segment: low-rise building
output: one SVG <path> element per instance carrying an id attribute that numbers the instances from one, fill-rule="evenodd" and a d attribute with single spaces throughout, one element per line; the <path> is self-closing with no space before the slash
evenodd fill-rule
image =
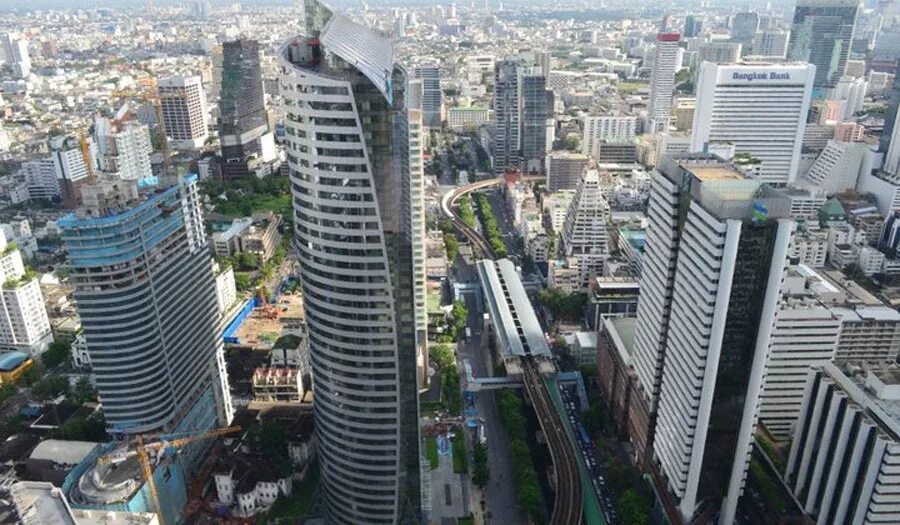
<path id="1" fill-rule="evenodd" d="M 298 403 L 302 400 L 304 392 L 301 370 L 294 368 L 259 368 L 255 370 L 252 379 L 252 391 L 255 400 L 268 402 L 285 402 Z"/>
<path id="2" fill-rule="evenodd" d="M 579 367 L 587 367 L 594 369 L 597 364 L 597 332 L 592 331 L 588 332 L 575 332 L 574 339 L 571 348 L 571 352 Z"/>

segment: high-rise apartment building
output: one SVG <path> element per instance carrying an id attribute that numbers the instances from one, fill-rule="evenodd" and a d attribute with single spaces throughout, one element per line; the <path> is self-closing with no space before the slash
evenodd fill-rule
<path id="1" fill-rule="evenodd" d="M 295 219 L 295 241 L 303 286 L 315 399 L 314 408 L 328 521 L 337 524 L 421 523 L 416 337 L 414 236 L 408 112 L 405 99 L 406 72 L 394 62 L 393 43 L 378 32 L 355 23 L 314 0 L 305 2 L 307 36 L 292 39 L 278 53 L 281 80 Z"/>
<path id="2" fill-rule="evenodd" d="M 260 155 L 262 149 L 261 138 L 268 130 L 263 83 L 261 71 L 259 43 L 254 40 L 241 39 L 224 43 L 222 47 L 222 64 L 218 127 L 222 158 L 221 167 L 222 175 L 225 179 L 242 177 L 251 173 L 248 164 L 251 157 Z"/>
<path id="3" fill-rule="evenodd" d="M 35 199 L 51 200 L 59 198 L 63 207 L 67 209 L 77 208 L 81 202 L 80 186 L 88 179 L 90 172 L 78 139 L 71 136 L 57 136 L 49 139 L 48 144 L 50 152 L 48 156 L 23 163 L 22 170 L 29 193 L 30 198 Z M 93 142 L 90 138 L 86 138 L 89 151 L 95 154 Z"/>
<path id="4" fill-rule="evenodd" d="M 422 81 L 422 92 L 421 107 L 424 123 L 427 127 L 434 128 L 439 128 L 443 120 L 444 113 L 443 100 L 443 94 L 441 84 L 441 71 L 438 65 L 423 65 L 414 69 L 414 77 Z"/>
<path id="5" fill-rule="evenodd" d="M 8 243 L 5 234 L 0 230 L 0 348 L 7 350 L 17 350 L 35 357 L 42 353 L 53 339 L 52 331 L 37 276 L 26 271 L 20 251 Z"/>
<path id="6" fill-rule="evenodd" d="M 709 143 L 720 142 L 734 144 L 735 152 L 751 156 L 759 165 L 759 177 L 762 181 L 777 184 L 790 184 L 796 177 L 799 166 L 801 149 L 810 102 L 815 67 L 808 64 L 755 64 L 719 65 L 705 62 L 701 65 L 697 91 L 697 101 L 693 123 L 691 150 L 697 152 L 704 151 Z"/>
<path id="7" fill-rule="evenodd" d="M 25 78 L 29 76 L 31 71 L 31 63 L 26 41 L 22 39 L 18 35 L 11 33 L 0 35 L 0 64 L 8 65 L 12 70 L 14 75 L 19 78 Z"/>
<path id="8" fill-rule="evenodd" d="M 786 481 L 805 512 L 819 523 L 863 524 L 868 523 L 896 523 L 900 518 L 897 510 L 900 505 L 900 474 L 895 467 L 900 461 L 900 394 L 900 373 L 895 366 L 881 366 L 828 363 L 812 370 L 805 386 L 803 402 L 793 439 L 785 475 Z"/>
<path id="9" fill-rule="evenodd" d="M 887 153 L 892 143 L 900 144 L 900 140 L 894 141 L 894 132 L 897 127 L 897 120 L 900 115 L 900 75 L 895 75 L 890 91 L 890 96 L 888 108 L 885 114 L 883 131 L 880 137 L 879 147 L 879 151 L 883 153 Z M 900 57 L 895 64 L 900 68 Z"/>
<path id="10" fill-rule="evenodd" d="M 429 362 L 428 355 L 428 319 L 426 301 L 427 297 L 426 246 L 425 191 L 424 158 L 423 160 L 424 147 L 423 138 L 425 131 L 422 112 L 416 109 L 409 109 L 409 159 L 411 212 L 414 298 L 415 302 L 416 336 L 418 376 L 420 388 L 426 386 Z"/>
<path id="11" fill-rule="evenodd" d="M 840 77 L 844 75 L 847 58 L 849 53 L 860 4 L 860 0 L 798 0 L 795 9 L 787 56 L 790 61 L 809 62 L 816 67 L 814 84 L 816 88 L 829 88 L 835 86 Z"/>
<path id="12" fill-rule="evenodd" d="M 637 118 L 633 116 L 584 116 L 583 121 L 582 154 L 591 155 L 596 158 L 598 145 L 602 142 L 623 143 L 633 143 L 636 135 Z"/>
<path id="13" fill-rule="evenodd" d="M 95 118 L 94 129 L 97 147 L 97 160 L 100 170 L 118 179 L 125 180 L 141 180 L 153 175 L 150 157 L 152 150 L 149 128 L 138 121 L 133 114 L 128 112 L 128 107 L 124 106 L 112 119 L 104 118 Z"/>
<path id="14" fill-rule="evenodd" d="M 63 239 L 71 261 L 71 277 L 97 386 L 109 429 L 114 433 L 183 432 L 207 430 L 229 423 L 232 409 L 225 366 L 213 268 L 201 214 L 202 209 L 196 176 L 191 175 L 163 191 L 141 194 L 131 202 L 116 201 L 114 209 L 86 209 L 87 215 L 70 214 L 59 221 Z"/>
<path id="15" fill-rule="evenodd" d="M 702 32 L 703 26 L 703 18 L 693 14 L 686 15 L 684 26 L 684 34 L 685 38 L 693 38 L 697 36 Z"/>
<path id="16" fill-rule="evenodd" d="M 650 123 L 650 129 L 652 133 L 661 133 L 667 131 L 674 99 L 674 86 L 675 75 L 680 66 L 682 50 L 679 45 L 680 33 L 659 33 L 656 38 L 656 46 L 654 54 L 654 61 L 650 84 L 650 99 L 648 107 L 648 116 Z"/>
<path id="17" fill-rule="evenodd" d="M 191 149 L 197 149 L 203 146 L 208 136 L 206 99 L 200 76 L 175 76 L 158 80 L 158 94 L 160 101 L 164 128 L 168 139 L 172 141 L 172 146 L 176 148 Z"/>
<path id="18" fill-rule="evenodd" d="M 547 188 L 549 192 L 555 192 L 561 190 L 574 190 L 578 185 L 582 178 L 585 169 L 588 165 L 589 159 L 588 155 L 562 151 L 554 151 L 547 155 L 546 160 L 546 165 L 547 179 L 546 177 Z"/>
<path id="19" fill-rule="evenodd" d="M 519 85 L 520 66 L 515 60 L 504 60 L 495 63 L 495 86 L 493 102 L 495 119 L 493 149 L 493 158 L 495 170 L 499 173 L 503 173 L 506 169 L 519 167 L 520 162 L 519 155 L 521 144 Z"/>
<path id="20" fill-rule="evenodd" d="M 648 214 L 650 218 L 644 259 L 635 343 L 634 360 L 640 394 L 649 408 L 654 469 L 659 468 L 668 486 L 658 488 L 674 495 L 682 518 L 689 522 L 702 500 L 720 508 L 720 523 L 732 523 L 743 485 L 756 419 L 756 411 L 792 230 L 789 199 L 761 181 L 747 178 L 731 164 L 709 155 L 664 156 L 654 176 Z"/>

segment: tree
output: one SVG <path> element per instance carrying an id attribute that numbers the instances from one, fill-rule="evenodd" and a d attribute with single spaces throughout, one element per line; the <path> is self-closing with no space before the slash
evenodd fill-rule
<path id="1" fill-rule="evenodd" d="M 87 402 L 95 402 L 98 400 L 97 395 L 97 391 L 91 382 L 88 376 L 81 376 L 78 380 L 72 390 L 71 399 L 74 403 L 80 405 Z"/>
<path id="2" fill-rule="evenodd" d="M 649 505 L 634 488 L 628 488 L 619 499 L 619 514 L 620 522 L 624 525 L 646 525 L 649 521 L 649 517 L 647 511 Z"/>
<path id="3" fill-rule="evenodd" d="M 234 272 L 235 284 L 237 290 L 242 292 L 251 289 L 251 282 L 249 273 L 243 272 Z"/>
<path id="4" fill-rule="evenodd" d="M 58 339 L 52 342 L 41 357 L 44 366 L 49 369 L 67 363 L 69 359 L 71 346 L 69 341 Z"/>
<path id="5" fill-rule="evenodd" d="M 455 356 L 453 351 L 449 345 L 445 344 L 437 344 L 429 349 L 429 354 L 432 361 L 438 370 L 444 370 L 451 369 L 455 362 Z"/>
<path id="6" fill-rule="evenodd" d="M 449 233 L 445 233 L 443 238 L 445 246 L 446 253 L 448 260 L 452 263 L 456 258 L 458 251 L 459 244 L 455 234 Z"/>
<path id="7" fill-rule="evenodd" d="M 64 375 L 52 374 L 44 377 L 33 384 L 31 388 L 31 392 L 34 397 L 41 400 L 47 400 L 62 395 L 68 396 L 71 387 L 68 378 Z"/>
<path id="8" fill-rule="evenodd" d="M 454 341 L 459 340 L 460 334 L 464 333 L 466 327 L 468 312 L 464 302 L 460 300 L 456 300 L 453 304 L 451 313 L 452 317 L 452 323 L 450 329 L 451 336 Z"/>
<path id="9" fill-rule="evenodd" d="M 489 472 L 487 460 L 487 445 L 483 443 L 476 443 L 474 451 L 474 457 L 472 479 L 473 483 L 480 488 L 484 488 L 489 478 Z"/>
<path id="10" fill-rule="evenodd" d="M 108 440 L 105 417 L 102 412 L 98 412 L 86 418 L 80 417 L 71 417 L 50 435 L 55 439 L 100 442 L 104 442 Z"/>
<path id="11" fill-rule="evenodd" d="M 19 382 L 22 385 L 27 386 L 31 386 L 41 379 L 42 373 L 41 369 L 37 366 L 32 366 L 25 371 L 20 377 Z"/>
<path id="12" fill-rule="evenodd" d="M 288 475 L 294 470 L 288 453 L 287 442 L 287 432 L 285 427 L 281 422 L 275 421 L 265 421 L 252 429 L 250 437 L 250 441 L 254 449 L 272 462 L 282 476 Z"/>

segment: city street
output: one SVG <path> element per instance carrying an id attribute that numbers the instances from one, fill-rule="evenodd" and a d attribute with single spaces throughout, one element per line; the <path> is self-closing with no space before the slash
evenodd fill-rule
<path id="1" fill-rule="evenodd" d="M 509 446 L 509 441 L 498 412 L 493 391 L 483 391 L 476 394 L 475 406 L 479 417 L 483 422 L 487 439 L 489 479 L 484 491 L 487 500 L 486 523 L 517 525 L 527 523 L 524 514 L 517 503 L 513 468 Z M 482 313 L 477 310 L 477 306 L 473 296 L 466 294 L 466 305 L 469 312 L 468 325 L 473 335 L 470 339 L 460 343 L 458 347 L 460 361 L 467 360 L 471 363 L 473 374 L 477 377 L 485 377 L 491 375 L 491 368 L 489 350 L 486 343 L 482 349 Z M 474 266 L 460 256 L 456 269 L 461 282 L 476 282 L 478 278 Z"/>

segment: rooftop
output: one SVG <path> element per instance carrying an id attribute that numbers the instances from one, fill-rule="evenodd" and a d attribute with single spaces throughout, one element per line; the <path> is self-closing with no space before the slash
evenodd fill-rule
<path id="1" fill-rule="evenodd" d="M 7 372 L 14 370 L 24 362 L 29 359 L 29 356 L 21 352 L 15 351 L 0 353 L 0 371 Z"/>
<path id="2" fill-rule="evenodd" d="M 690 165 L 685 167 L 701 181 L 724 180 L 743 180 L 745 177 L 739 172 L 724 165 L 714 166 L 694 166 Z"/>
<path id="3" fill-rule="evenodd" d="M 53 439 L 49 439 L 40 443 L 32 452 L 28 459 L 39 460 L 45 460 L 60 464 L 74 465 L 80 463 L 99 445 L 97 443 L 82 441 L 70 441 Z"/>

